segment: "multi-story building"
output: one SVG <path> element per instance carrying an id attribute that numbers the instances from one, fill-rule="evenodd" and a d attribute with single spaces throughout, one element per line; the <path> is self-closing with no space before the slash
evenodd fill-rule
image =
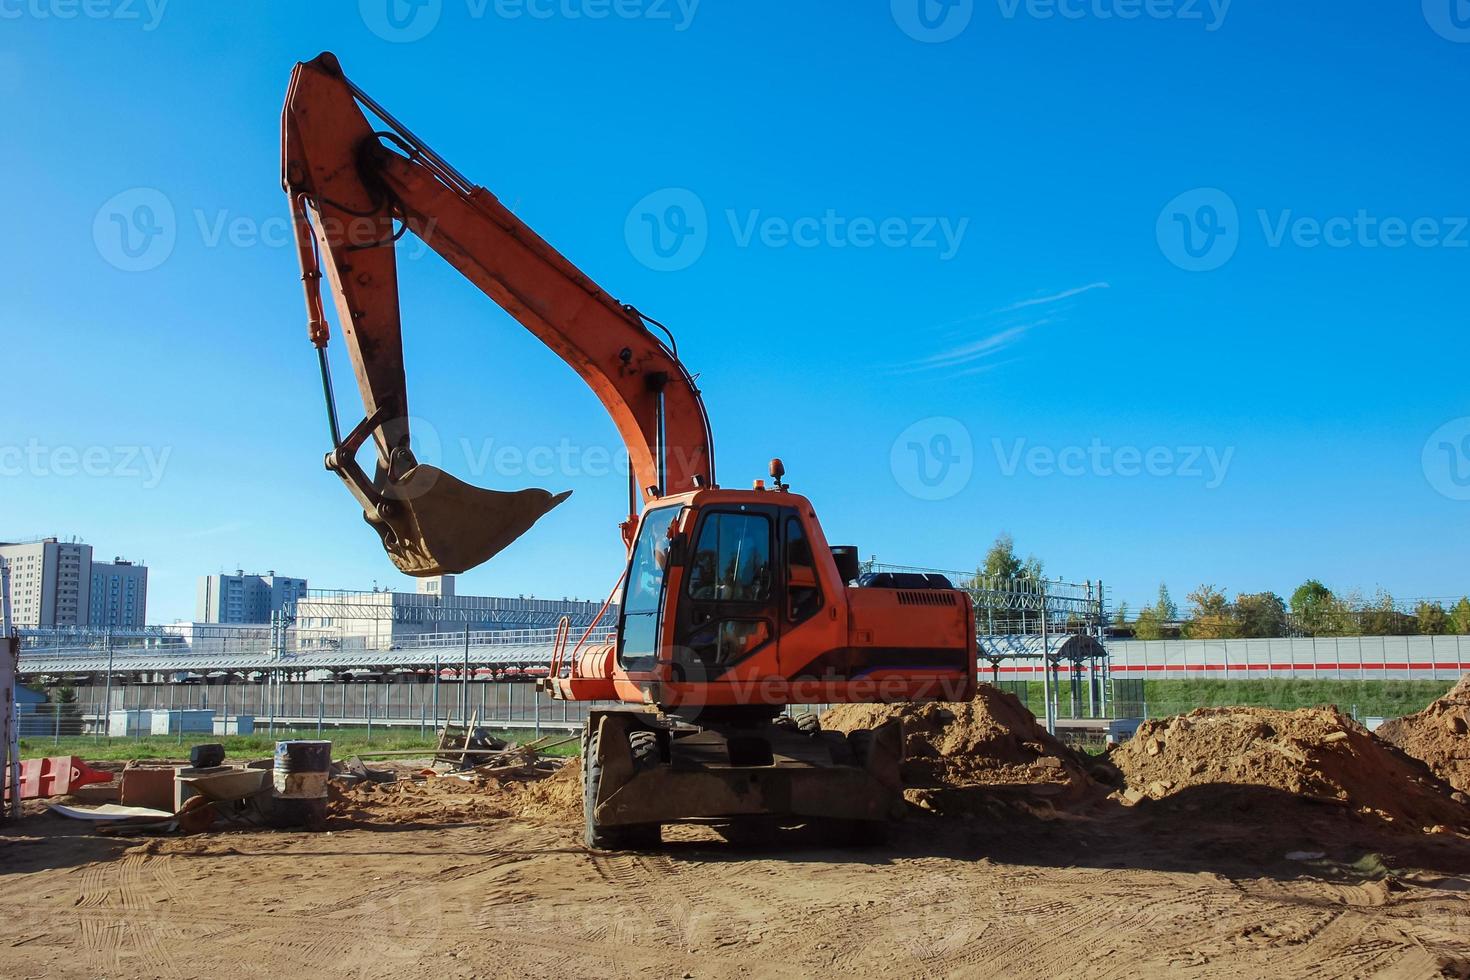
<path id="1" fill-rule="evenodd" d="M 273 569 L 262 575 L 238 570 L 233 574 L 202 575 L 198 582 L 195 620 L 200 623 L 247 624 L 269 623 L 273 615 L 306 594 L 308 585 L 305 579 L 278 576 Z"/>
<path id="2" fill-rule="evenodd" d="M 94 562 L 92 545 L 50 537 L 36 541 L 17 543 L 0 543 L 0 561 L 8 566 L 11 574 L 12 614 L 15 625 L 22 628 L 42 628 L 104 626 L 135 628 L 146 624 L 147 567 L 119 559 L 112 562 Z"/>
<path id="3" fill-rule="evenodd" d="M 136 629 L 146 625 L 147 567 L 117 557 L 113 562 L 92 561 L 91 568 L 88 624 L 96 628 Z"/>
<path id="4" fill-rule="evenodd" d="M 296 607 L 296 628 L 314 643 L 330 642 L 343 648 L 389 649 L 428 642 L 431 635 L 447 636 L 464 632 L 493 632 L 555 628 L 563 616 L 568 618 L 574 630 L 588 628 L 602 609 L 603 602 L 572 599 L 540 599 L 457 595 L 453 575 L 420 580 L 414 593 L 386 591 L 317 593 L 301 598 Z M 602 624 L 617 623 L 616 605 L 603 616 Z"/>

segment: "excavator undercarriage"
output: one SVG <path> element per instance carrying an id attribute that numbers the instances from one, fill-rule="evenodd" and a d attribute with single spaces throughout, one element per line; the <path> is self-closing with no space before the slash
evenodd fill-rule
<path id="1" fill-rule="evenodd" d="M 848 734 L 820 730 L 814 715 L 763 717 L 697 728 L 670 721 L 654 713 L 623 710 L 593 710 L 582 738 L 585 834 L 590 847 L 649 847 L 658 844 L 661 825 L 677 822 L 711 823 L 733 833 L 795 824 L 820 823 L 833 837 L 854 843 L 882 842 L 895 808 L 901 803 L 901 732 L 897 722 Z"/>

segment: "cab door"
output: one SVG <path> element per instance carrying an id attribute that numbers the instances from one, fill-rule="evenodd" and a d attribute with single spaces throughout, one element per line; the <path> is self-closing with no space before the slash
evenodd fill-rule
<path id="1" fill-rule="evenodd" d="M 701 510 L 693 535 L 683 589 L 678 601 L 674 670 L 675 680 L 714 680 L 754 656 L 769 653 L 773 668 L 784 599 L 780 559 L 780 508 L 762 505 L 714 504 Z"/>

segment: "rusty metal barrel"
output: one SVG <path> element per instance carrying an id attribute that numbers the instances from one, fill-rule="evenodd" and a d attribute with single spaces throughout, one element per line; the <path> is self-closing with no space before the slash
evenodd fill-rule
<path id="1" fill-rule="evenodd" d="M 274 795 L 281 799 L 324 799 L 327 795 L 327 785 L 330 774 L 332 742 L 323 740 L 301 740 L 297 741 L 277 741 L 275 750 L 273 776 Z"/>
<path id="2" fill-rule="evenodd" d="M 325 820 L 331 764 L 332 742 L 323 740 L 287 740 L 276 742 L 272 778 L 271 825 L 279 827 L 304 826 L 310 829 L 318 829 Z"/>

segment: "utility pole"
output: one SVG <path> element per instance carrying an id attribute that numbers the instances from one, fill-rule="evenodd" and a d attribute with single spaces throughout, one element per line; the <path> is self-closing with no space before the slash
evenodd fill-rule
<path id="1" fill-rule="evenodd" d="M 1045 726 L 1048 733 L 1055 736 L 1056 728 L 1056 710 L 1052 698 L 1053 690 L 1049 649 L 1046 584 L 1044 580 L 1040 584 L 1041 613 L 1040 620 L 1040 629 L 1041 651 L 1043 663 L 1043 693 L 1045 705 Z"/>
<path id="2" fill-rule="evenodd" d="M 470 658 L 470 627 L 467 621 L 464 630 L 463 665 L 461 675 L 461 714 L 462 722 L 466 729 L 466 737 L 468 737 L 469 711 L 469 700 L 468 681 Z"/>
<path id="3" fill-rule="evenodd" d="M 9 804 L 0 814 L 11 819 L 18 819 L 21 814 L 20 785 L 20 769 L 16 688 L 18 671 L 19 637 L 12 624 L 10 585 L 10 572 L 8 563 L 0 560 L 0 696 L 5 701 L 0 716 L 3 720 L 3 738 L 4 748 L 0 755 Z"/>
<path id="4" fill-rule="evenodd" d="M 113 655 L 112 626 L 104 628 L 104 635 L 103 639 L 107 662 L 107 667 L 104 688 L 104 701 L 101 713 L 99 733 L 110 735 L 110 725 L 111 703 L 110 698 L 113 675 Z M 124 735 L 128 734 L 125 714 L 124 727 Z"/>

